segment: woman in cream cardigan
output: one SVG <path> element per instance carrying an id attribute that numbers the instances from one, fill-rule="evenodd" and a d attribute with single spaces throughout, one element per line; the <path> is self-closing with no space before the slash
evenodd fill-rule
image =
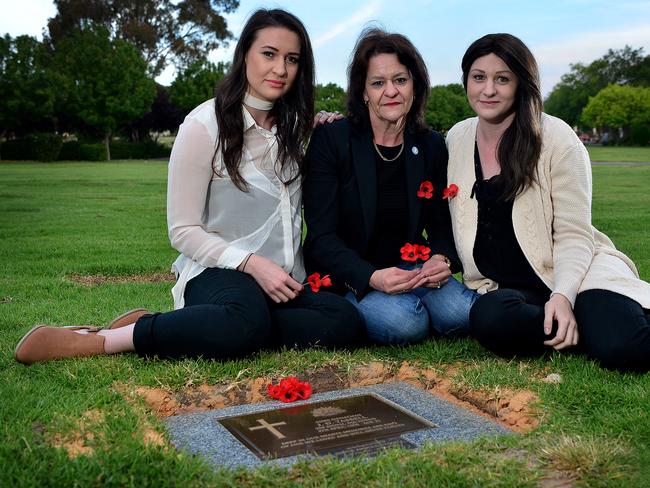
<path id="1" fill-rule="evenodd" d="M 528 48 L 517 38 L 508 34 L 491 34 L 478 39 L 469 47 L 462 60 L 463 80 L 470 104 L 478 116 L 459 123 L 450 130 L 447 140 L 449 155 L 448 184 L 456 184 L 459 190 L 450 203 L 456 247 L 463 265 L 465 284 L 482 294 L 472 308 L 470 321 L 473 334 L 484 346 L 501 355 L 537 355 L 549 348 L 560 350 L 573 347 L 610 368 L 645 370 L 650 369 L 650 285 L 640 279 L 632 261 L 616 249 L 610 239 L 591 225 L 591 176 L 589 155 L 571 128 L 562 121 L 543 113 L 538 70 L 535 60 Z"/>

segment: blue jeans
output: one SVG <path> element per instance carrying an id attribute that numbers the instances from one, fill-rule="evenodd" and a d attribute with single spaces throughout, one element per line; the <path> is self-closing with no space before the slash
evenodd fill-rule
<path id="1" fill-rule="evenodd" d="M 378 291 L 371 291 L 359 302 L 352 293 L 346 293 L 346 298 L 355 306 L 364 319 L 369 339 L 374 342 L 381 344 L 401 345 L 418 342 L 425 339 L 434 331 L 439 335 L 451 337 L 462 337 L 469 334 L 469 311 L 479 295 L 451 277 L 448 282 L 439 289 L 422 287 L 407 293 L 391 295 Z"/>

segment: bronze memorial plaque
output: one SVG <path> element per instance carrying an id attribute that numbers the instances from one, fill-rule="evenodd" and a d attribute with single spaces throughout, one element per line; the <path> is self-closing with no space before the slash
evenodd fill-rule
<path id="1" fill-rule="evenodd" d="M 414 444 L 399 437 L 402 433 L 435 427 L 432 423 L 375 394 L 371 393 L 361 395 L 289 407 L 220 419 L 218 421 L 241 442 L 257 455 L 260 459 L 281 458 L 308 452 L 319 454 L 370 454 L 389 446 L 414 447 Z"/>

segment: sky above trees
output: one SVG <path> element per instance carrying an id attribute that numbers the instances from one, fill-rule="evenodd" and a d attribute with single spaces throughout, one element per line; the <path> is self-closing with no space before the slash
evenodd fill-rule
<path id="1" fill-rule="evenodd" d="M 465 49 L 473 40 L 489 32 L 509 32 L 522 38 L 531 47 L 541 66 L 543 94 L 547 94 L 569 69 L 571 63 L 588 63 L 603 56 L 609 49 L 622 49 L 626 44 L 650 52 L 650 2 L 634 0 L 609 1 L 597 0 L 549 0 L 545 1 L 499 0 L 488 2 L 473 0 L 411 0 L 404 2 L 377 0 L 351 2 L 347 0 L 282 0 L 270 2 L 255 0 L 241 0 L 238 10 L 226 16 L 229 29 L 237 36 L 250 12 L 259 7 L 283 7 L 303 20 L 312 38 L 315 48 L 318 82 L 322 84 L 333 82 L 345 88 L 345 71 L 349 55 L 362 28 L 374 20 L 388 29 L 407 34 L 422 52 L 429 68 L 433 85 L 455 83 L 460 79 L 460 60 Z M 39 35 L 56 11 L 52 0 L 22 0 L 18 9 L 11 0 L 0 0 L 3 14 L 0 18 L 0 33 Z M 233 44 L 231 48 L 215 50 L 209 57 L 214 62 L 231 60 Z M 169 67 L 158 80 L 169 86 L 174 77 L 174 70 Z"/>

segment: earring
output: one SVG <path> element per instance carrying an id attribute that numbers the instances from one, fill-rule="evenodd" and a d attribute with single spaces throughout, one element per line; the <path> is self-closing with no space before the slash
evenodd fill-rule
<path id="1" fill-rule="evenodd" d="M 368 106 L 369 100 L 370 99 L 364 99 L 364 102 L 366 106 Z"/>

